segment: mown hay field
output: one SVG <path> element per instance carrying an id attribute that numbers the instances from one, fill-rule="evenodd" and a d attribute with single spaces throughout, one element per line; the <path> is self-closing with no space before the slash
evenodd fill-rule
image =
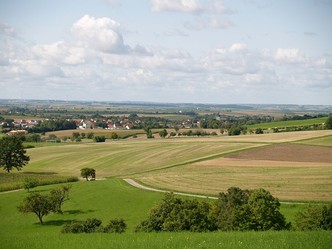
<path id="1" fill-rule="evenodd" d="M 154 172 L 151 172 L 135 177 L 141 182 L 154 187 L 177 191 L 190 192 L 194 193 L 216 195 L 220 192 L 224 192 L 231 186 L 237 186 L 243 188 L 264 188 L 269 190 L 274 195 L 284 200 L 295 200 L 304 201 L 321 200 L 332 201 L 332 147 L 327 147 L 331 144 L 332 136 L 324 136 L 324 137 L 308 139 L 303 141 L 306 145 L 283 143 L 277 143 L 266 146 L 261 146 L 254 149 L 241 151 L 233 154 L 217 158 Z M 289 141 L 294 141 L 293 133 L 289 135 Z M 302 137 L 311 133 L 297 134 Z M 313 146 L 317 144 L 325 146 Z M 262 141 L 267 141 L 265 137 Z"/>
<path id="2" fill-rule="evenodd" d="M 224 136 L 158 139 L 140 139 L 118 140 L 105 143 L 77 143 L 63 146 L 40 147 L 27 150 L 32 160 L 23 171 L 46 172 L 54 172 L 64 175 L 80 176 L 80 168 L 89 167 L 95 168 L 97 172 L 97 178 L 109 177 L 134 178 L 144 184 L 163 189 L 195 193 L 216 195 L 220 192 L 226 191 L 229 187 L 236 186 L 243 188 L 265 188 L 283 200 L 332 200 L 332 162 L 328 159 L 332 152 L 332 147 L 328 146 L 332 137 L 332 130 L 296 132 L 256 135 L 249 135 L 233 137 Z M 289 145 L 283 143 L 299 143 L 314 144 L 310 146 L 293 144 Z M 324 143 L 326 146 L 312 146 L 318 143 Z M 297 152 L 298 147 L 308 149 Z M 238 157 L 240 158 L 226 158 L 226 156 Z M 270 151 L 266 152 L 269 148 L 275 148 Z M 249 154 L 246 158 L 240 157 Z M 310 158 L 310 152 L 314 153 Z"/>
<path id="3" fill-rule="evenodd" d="M 72 144 L 63 146 L 40 147 L 27 150 L 31 160 L 29 164 L 23 171 L 49 172 L 55 172 L 67 175 L 79 176 L 81 168 L 87 167 L 91 167 L 96 169 L 98 177 L 125 176 L 171 167 L 175 167 L 180 164 L 185 164 L 200 160 L 205 160 L 208 158 L 218 157 L 226 153 L 254 147 L 261 146 L 261 144 L 251 143 L 226 143 L 215 141 L 197 141 L 193 139 L 159 139 L 151 140 L 144 139 L 140 140 L 120 140 L 104 143 Z"/>

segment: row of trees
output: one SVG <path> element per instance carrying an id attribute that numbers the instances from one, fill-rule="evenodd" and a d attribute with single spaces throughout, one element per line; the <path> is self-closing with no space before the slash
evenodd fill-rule
<path id="1" fill-rule="evenodd" d="M 149 217 L 136 227 L 136 231 L 143 231 L 147 232 L 158 231 L 194 231 L 198 232 L 219 230 L 226 231 L 238 231 L 253 230 L 257 231 L 274 230 L 282 230 L 290 228 L 290 223 L 286 222 L 285 218 L 279 211 L 280 204 L 277 198 L 273 197 L 269 192 L 263 189 L 253 190 L 243 190 L 234 187 L 227 190 L 227 193 L 221 193 L 217 201 L 212 204 L 204 201 L 200 202 L 196 200 L 184 200 L 176 197 L 170 193 L 166 194 L 161 203 L 151 210 Z"/>
<path id="2" fill-rule="evenodd" d="M 181 231 L 189 231 L 200 232 L 220 230 L 223 231 L 246 231 L 289 230 L 292 226 L 279 211 L 280 206 L 280 202 L 267 191 L 263 189 L 251 190 L 243 190 L 232 186 L 226 193 L 220 193 L 218 200 L 211 204 L 205 201 L 187 200 L 176 198 L 173 194 L 169 193 L 165 195 L 162 201 L 151 210 L 148 218 L 140 223 L 136 228 L 136 232 Z M 332 204 L 328 205 L 320 205 L 310 206 L 302 211 L 298 212 L 296 216 L 295 229 L 302 230 L 332 230 Z"/>
<path id="3" fill-rule="evenodd" d="M 76 122 L 73 120 L 60 119 L 56 120 L 44 120 L 39 122 L 36 126 L 29 128 L 28 127 L 28 132 L 31 133 L 39 133 L 53 131 L 61 130 L 65 130 L 76 129 L 77 127 Z"/>

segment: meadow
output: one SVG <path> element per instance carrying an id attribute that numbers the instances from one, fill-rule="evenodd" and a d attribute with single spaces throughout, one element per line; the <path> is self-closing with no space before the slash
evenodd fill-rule
<path id="1" fill-rule="evenodd" d="M 250 125 L 247 126 L 248 129 L 255 129 L 259 128 L 263 129 L 276 128 L 280 128 L 302 126 L 307 126 L 316 125 L 314 124 L 320 125 L 324 123 L 327 119 L 327 117 L 323 117 L 321 118 L 317 118 L 301 120 L 295 120 L 281 121 L 277 121 L 273 122 L 256 124 Z"/>
<path id="2" fill-rule="evenodd" d="M 269 248 L 329 248 L 332 242 L 332 236 L 331 232 L 320 231 L 310 232 L 291 231 L 275 232 L 229 232 L 191 233 L 187 232 L 177 233 L 135 233 L 134 228 L 139 222 L 147 217 L 148 210 L 156 204 L 163 197 L 161 193 L 146 191 L 134 188 L 118 178 L 109 180 L 89 182 L 85 181 L 73 183 L 70 193 L 70 198 L 63 206 L 64 215 L 50 214 L 44 218 L 44 225 L 38 224 L 37 218 L 34 214 L 24 215 L 18 212 L 17 207 L 28 193 L 24 191 L 0 194 L 0 226 L 5 229 L 0 229 L 1 248 L 41 248 L 45 249 L 52 248 L 168 248 Z M 100 219 L 105 223 L 114 218 L 124 218 L 128 226 L 127 232 L 121 234 L 61 234 L 60 230 L 63 225 L 70 222 L 84 220 L 93 217 Z M 301 209 L 303 205 L 282 205 L 282 211 L 289 221 L 293 219 L 294 212 Z M 37 187 L 36 191 L 43 193 L 55 187 L 55 185 Z"/>

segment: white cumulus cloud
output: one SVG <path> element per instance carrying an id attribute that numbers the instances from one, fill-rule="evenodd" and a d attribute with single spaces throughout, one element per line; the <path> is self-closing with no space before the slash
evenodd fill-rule
<path id="1" fill-rule="evenodd" d="M 151 7 L 152 11 L 159 12 L 163 11 L 180 12 L 198 13 L 202 11 L 203 11 L 202 5 L 201 7 L 198 2 L 194 0 L 151 0 Z"/>
<path id="2" fill-rule="evenodd" d="M 112 19 L 104 17 L 102 18 L 96 18 L 86 15 L 73 24 L 71 31 L 86 45 L 101 51 L 113 53 L 122 53 L 127 52 L 128 48 L 124 43 L 123 38 L 119 30 L 120 24 Z"/>
<path id="3" fill-rule="evenodd" d="M 298 62 L 302 62 L 305 60 L 303 55 L 300 51 L 299 49 L 291 48 L 290 49 L 278 48 L 276 52 L 275 53 L 274 58 L 278 61 L 291 63 Z"/>

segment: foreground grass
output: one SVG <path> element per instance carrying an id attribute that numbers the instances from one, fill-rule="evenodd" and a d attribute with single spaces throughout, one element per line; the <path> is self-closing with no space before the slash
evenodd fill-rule
<path id="1" fill-rule="evenodd" d="M 70 195 L 70 200 L 66 202 L 63 207 L 64 215 L 52 214 L 45 217 L 43 226 L 37 223 L 37 218 L 34 214 L 24 215 L 19 213 L 16 208 L 27 194 L 22 191 L 0 195 L 0 227 L 6 229 L 0 229 L 1 248 L 39 248 L 43 249 L 54 248 L 153 248 L 271 248 L 329 248 L 332 242 L 332 233 L 320 231 L 316 232 L 296 232 L 292 231 L 274 232 L 229 232 L 193 233 L 186 232 L 180 233 L 134 233 L 134 227 L 147 217 L 149 211 L 164 195 L 160 193 L 151 192 L 133 188 L 121 180 L 111 179 L 113 180 L 89 182 L 84 181 L 73 183 Z M 61 226 L 67 223 L 84 220 L 90 217 L 94 217 L 102 220 L 105 225 L 112 218 L 124 218 L 129 227 L 124 234 L 60 234 Z M 282 211 L 288 214 L 285 216 L 293 216 L 294 211 L 302 207 L 294 204 L 289 208 L 284 205 Z M 37 187 L 37 191 L 48 191 L 55 186 Z"/>
<path id="2" fill-rule="evenodd" d="M 310 249 L 314 248 L 321 249 L 329 249 L 332 242 L 332 232 L 317 231 L 315 232 L 236 232 L 224 233 L 220 232 L 208 233 L 171 233 L 129 234 L 90 234 L 68 235 L 57 234 L 53 235 L 45 235 L 38 233 L 30 236 L 30 241 L 20 237 L 18 239 L 13 236 L 2 240 L 2 245 L 7 246 L 3 248 L 27 248 L 42 249 L 55 248 L 88 249 L 92 248 L 97 249 L 112 248 L 127 249 L 131 248 L 140 249 L 171 248 L 186 248 L 190 249 L 195 248 L 215 248 L 236 249 L 240 248 L 253 249 L 291 249 L 295 248 L 304 249 Z"/>

